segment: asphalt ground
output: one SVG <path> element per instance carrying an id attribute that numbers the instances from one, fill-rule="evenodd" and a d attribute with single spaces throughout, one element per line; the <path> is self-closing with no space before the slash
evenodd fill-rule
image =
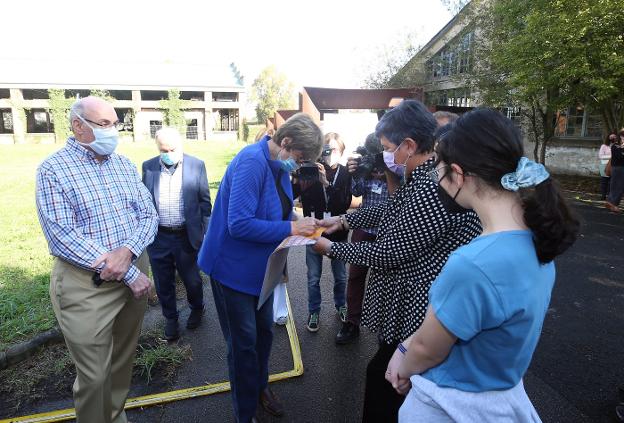
<path id="1" fill-rule="evenodd" d="M 581 235 L 571 250 L 557 260 L 557 280 L 540 341 L 524 381 L 527 392 L 544 422 L 614 422 L 613 409 L 616 403 L 616 387 L 624 382 L 624 225 L 624 216 L 606 212 L 599 203 L 573 200 L 574 208 L 583 221 Z M 265 415 L 266 421 L 286 423 L 325 422 L 360 422 L 366 364 L 376 351 L 376 336 L 364 328 L 357 343 L 338 347 L 333 339 L 341 326 L 333 306 L 331 272 L 326 259 L 321 283 L 323 295 L 320 329 L 316 334 L 306 331 L 307 305 L 305 258 L 304 248 L 291 250 L 289 261 L 291 280 L 288 287 L 295 323 L 300 343 L 304 372 L 301 376 L 273 383 L 272 388 L 285 404 L 285 414 L 281 419 Z M 173 390 L 227 381 L 226 348 L 219 327 L 210 288 L 205 285 L 207 310 L 203 325 L 193 332 L 183 331 L 181 341 L 192 345 L 193 359 L 182 367 L 173 382 Z M 234 421 L 229 392 L 127 412 L 132 423 L 166 423 L 189 422 L 217 423 Z M 271 373 L 283 372 L 294 368 L 286 329 L 276 325 L 270 368 Z M 38 405 L 31 411 L 36 412 L 71 406 L 70 400 Z M 146 394 L 145 390 L 134 387 L 130 396 Z M 185 307 L 181 313 L 182 323 L 189 311 Z M 159 318 L 156 306 L 150 316 Z"/>

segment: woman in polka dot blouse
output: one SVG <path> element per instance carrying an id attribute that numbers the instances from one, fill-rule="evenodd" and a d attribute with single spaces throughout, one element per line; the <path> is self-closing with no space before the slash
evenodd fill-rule
<path id="1" fill-rule="evenodd" d="M 315 247 L 320 252 L 353 264 L 369 266 L 371 269 L 363 306 L 362 325 L 379 333 L 379 349 L 367 366 L 363 422 L 397 422 L 397 413 L 405 397 L 398 394 L 385 379 L 387 364 L 399 343 L 418 329 L 423 321 L 428 305 L 428 290 L 452 251 L 469 242 L 480 233 L 481 227 L 478 218 L 474 212 L 460 208 L 428 175 L 434 164 L 433 149 L 436 120 L 420 101 L 406 100 L 383 116 L 377 125 L 376 132 L 384 148 L 384 159 L 389 169 L 404 178 L 405 182 L 387 202 L 348 214 L 322 221 L 328 232 L 343 229 L 379 227 L 376 242 L 340 243 L 319 239 Z"/>

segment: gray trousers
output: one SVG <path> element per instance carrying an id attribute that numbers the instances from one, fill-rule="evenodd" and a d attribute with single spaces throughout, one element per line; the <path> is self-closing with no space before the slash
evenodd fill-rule
<path id="1" fill-rule="evenodd" d="M 618 206 L 624 194 L 624 167 L 620 166 L 612 167 L 611 173 L 610 184 L 610 191 L 608 196 L 607 201 L 612 204 Z"/>

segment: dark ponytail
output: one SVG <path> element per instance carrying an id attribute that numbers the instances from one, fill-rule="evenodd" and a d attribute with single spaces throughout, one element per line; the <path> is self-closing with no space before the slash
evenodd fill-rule
<path id="1" fill-rule="evenodd" d="M 542 263 L 548 263 L 568 249 L 576 240 L 579 228 L 579 222 L 573 214 L 562 195 L 557 183 L 551 177 L 534 187 L 520 190 L 524 211 L 524 219 L 527 226 L 531 229 L 538 259 Z"/>
<path id="2" fill-rule="evenodd" d="M 522 141 L 519 132 L 512 122 L 494 109 L 476 109 L 463 115 L 440 136 L 436 150 L 439 159 L 449 165 L 454 163 L 460 166 L 465 173 L 477 176 L 485 183 L 494 189 L 503 190 L 500 179 L 506 174 L 515 172 L 520 159 L 524 154 Z M 570 210 L 555 181 L 550 178 L 531 188 L 520 189 L 520 195 L 523 203 L 525 224 L 531 229 L 538 259 L 542 263 L 547 263 L 564 252 L 575 242 L 579 228 L 579 222 Z"/>

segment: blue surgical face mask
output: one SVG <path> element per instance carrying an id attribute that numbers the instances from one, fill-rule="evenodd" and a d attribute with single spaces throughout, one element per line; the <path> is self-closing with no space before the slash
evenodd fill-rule
<path id="1" fill-rule="evenodd" d="M 279 154 L 280 154 L 282 150 L 281 149 L 279 153 L 278 151 L 278 160 L 280 164 L 281 169 L 288 173 L 290 173 L 296 171 L 300 166 L 295 160 L 294 158 L 290 157 L 287 159 L 279 159 Z"/>
<path id="2" fill-rule="evenodd" d="M 113 153 L 118 143 L 118 130 L 113 126 L 106 128 L 100 128 L 91 126 L 84 118 L 77 113 L 74 114 L 92 129 L 95 140 L 89 143 L 78 143 L 85 147 L 90 147 L 97 155 L 107 156 Z"/>
<path id="3" fill-rule="evenodd" d="M 182 154 L 176 150 L 160 154 L 161 160 L 165 165 L 170 166 L 174 165 L 180 162 Z"/>

